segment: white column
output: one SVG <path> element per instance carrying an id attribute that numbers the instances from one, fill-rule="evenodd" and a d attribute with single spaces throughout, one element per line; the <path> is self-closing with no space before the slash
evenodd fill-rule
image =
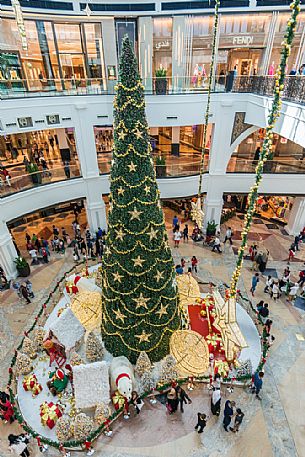
<path id="1" fill-rule="evenodd" d="M 171 154 L 177 156 L 179 156 L 180 148 L 180 127 L 178 126 L 174 126 L 176 127 L 172 127 L 172 133 L 171 150 Z"/>
<path id="2" fill-rule="evenodd" d="M 213 176 L 208 176 L 208 185 L 207 194 L 204 203 L 204 227 L 206 228 L 208 221 L 215 221 L 216 224 L 218 224 L 217 230 L 220 230 L 220 223 L 223 204 L 223 192 L 219 185 L 219 181 L 217 178 L 213 180 Z"/>
<path id="3" fill-rule="evenodd" d="M 305 224 L 305 198 L 303 197 L 296 197 L 289 215 L 288 223 L 285 227 L 286 231 L 291 235 L 296 235 L 300 233 L 300 231 L 304 228 Z"/>
<path id="4" fill-rule="evenodd" d="M 0 266 L 4 269 L 7 279 L 15 279 L 17 276 L 17 272 L 16 267 L 14 261 L 17 256 L 17 252 L 12 240 L 11 234 L 10 233 L 5 222 L 0 221 Z"/>
<path id="5" fill-rule="evenodd" d="M 153 79 L 152 68 L 153 39 L 153 24 L 152 17 L 138 17 L 139 43 L 139 62 L 140 74 L 144 85 L 146 90 L 152 91 L 152 77 Z"/>
<path id="6" fill-rule="evenodd" d="M 232 101 L 222 101 L 216 105 L 216 109 L 211 120 L 213 124 L 211 139 L 211 144 L 209 156 L 209 175 L 222 175 L 226 173 L 227 164 L 231 155 L 231 139 L 232 129 L 234 124 L 235 112 Z"/>
<path id="7" fill-rule="evenodd" d="M 80 164 L 81 169 L 81 173 L 84 178 L 88 178 L 95 177 L 99 176 L 99 172 L 95 140 L 94 134 L 93 123 L 89 115 L 86 103 L 80 103 L 75 106 L 77 112 L 78 122 L 76 122 L 75 132 L 76 148 Z"/>
<path id="8" fill-rule="evenodd" d="M 85 205 L 88 224 L 91 232 L 94 233 L 97 231 L 98 227 L 105 230 L 107 229 L 106 210 L 104 201 L 101 194 L 99 190 L 99 184 L 98 179 L 93 179 L 93 178 L 86 181 L 86 200 Z"/>

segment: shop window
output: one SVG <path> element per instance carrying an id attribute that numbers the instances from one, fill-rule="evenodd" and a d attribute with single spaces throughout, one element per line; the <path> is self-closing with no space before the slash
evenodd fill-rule
<path id="1" fill-rule="evenodd" d="M 105 73 L 104 60 L 102 39 L 101 24 L 95 23 L 87 23 L 83 25 L 84 31 L 86 52 L 88 69 L 88 77 L 92 79 L 103 79 L 105 85 Z"/>
<path id="2" fill-rule="evenodd" d="M 172 37 L 173 29 L 172 18 L 153 18 L 153 76 L 155 73 L 155 71 L 161 67 L 167 70 L 167 77 L 171 77 L 172 73 Z"/>

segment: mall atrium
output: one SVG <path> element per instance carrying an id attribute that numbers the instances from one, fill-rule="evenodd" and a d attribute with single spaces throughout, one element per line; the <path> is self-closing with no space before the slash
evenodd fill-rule
<path id="1" fill-rule="evenodd" d="M 300 0 L 55 0 L 0 0 L 0 435 L 0 456 L 45 456 L 168 457 L 305 457 L 305 128 L 305 8 Z"/>

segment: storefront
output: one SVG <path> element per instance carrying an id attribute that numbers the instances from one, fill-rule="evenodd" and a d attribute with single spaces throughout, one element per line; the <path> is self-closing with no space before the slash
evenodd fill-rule
<path id="1" fill-rule="evenodd" d="M 220 21 L 220 32 L 217 62 L 217 75 L 225 75 L 230 71 L 235 71 L 238 76 L 247 76 L 261 74 L 264 58 L 271 17 L 271 14 L 253 14 L 251 15 L 222 15 Z"/>
<path id="2" fill-rule="evenodd" d="M 23 50 L 20 36 L 14 19 L 2 19 L 0 26 L 0 78 L 2 86 L 15 85 L 17 81 L 22 81 L 21 87 L 27 90 L 39 90 L 56 86 L 56 90 L 73 88 L 88 84 L 84 79 L 89 79 L 91 84 L 102 83 L 106 89 L 104 57 L 102 39 L 101 23 L 87 23 L 77 24 L 27 20 L 24 20 L 28 50 Z"/>
<path id="3" fill-rule="evenodd" d="M 172 74 L 172 40 L 173 18 L 153 18 L 153 74 L 155 77 L 156 70 L 162 68 L 166 70 L 166 76 L 171 78 Z"/>

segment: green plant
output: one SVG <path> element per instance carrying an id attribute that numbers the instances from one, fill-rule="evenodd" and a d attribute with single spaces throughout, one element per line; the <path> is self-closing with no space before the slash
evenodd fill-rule
<path id="1" fill-rule="evenodd" d="M 27 165 L 27 169 L 28 173 L 35 173 L 39 172 L 39 169 L 36 163 L 30 163 Z"/>
<path id="2" fill-rule="evenodd" d="M 207 230 L 206 228 L 207 235 L 213 235 L 217 232 L 216 231 L 218 224 L 216 224 L 214 220 L 207 222 Z"/>
<path id="3" fill-rule="evenodd" d="M 156 166 L 162 166 L 166 165 L 166 158 L 164 156 L 160 155 L 158 157 L 157 155 L 155 162 Z"/>
<path id="4" fill-rule="evenodd" d="M 114 356 L 125 356 L 134 364 L 141 351 L 145 351 L 152 362 L 157 362 L 169 353 L 169 341 L 172 333 L 180 327 L 180 320 L 175 271 L 162 211 L 151 152 L 148 125 L 145 112 L 144 90 L 139 76 L 137 63 L 129 38 L 124 37 L 119 68 L 119 77 L 114 104 L 114 140 L 113 163 L 110 180 L 110 209 L 108 217 L 108 229 L 105 253 L 103 257 L 103 284 L 102 293 L 103 319 L 101 325 L 102 334 L 106 349 Z"/>
<path id="5" fill-rule="evenodd" d="M 165 78 L 167 75 L 167 70 L 161 67 L 159 68 L 155 71 L 155 77 L 158 78 Z"/>
<path id="6" fill-rule="evenodd" d="M 22 257 L 20 256 L 21 257 L 16 257 L 16 259 L 14 261 L 15 265 L 16 263 L 16 268 L 19 269 L 26 268 L 28 265 L 27 261 Z"/>

